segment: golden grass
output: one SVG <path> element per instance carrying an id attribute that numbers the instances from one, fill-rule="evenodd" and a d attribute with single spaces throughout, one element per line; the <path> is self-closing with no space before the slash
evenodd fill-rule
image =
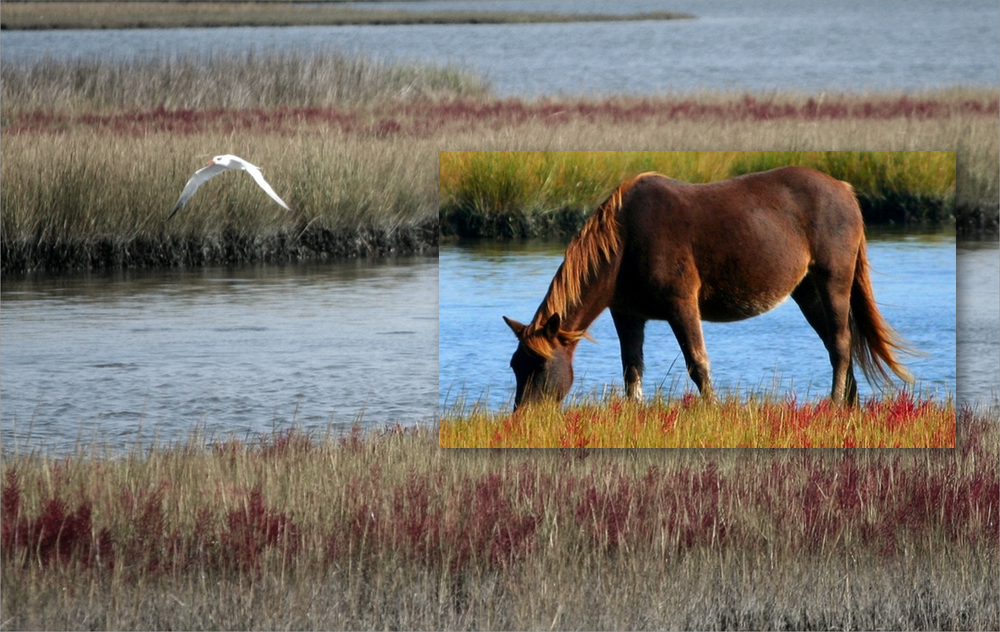
<path id="1" fill-rule="evenodd" d="M 917 448 L 954 448 L 956 415 L 955 402 L 914 398 L 903 391 L 884 400 L 874 399 L 855 409 L 832 406 L 828 400 L 816 403 L 800 403 L 771 396 L 743 398 L 729 393 L 716 404 L 705 403 L 690 394 L 679 400 L 658 397 L 648 403 L 636 403 L 613 396 L 602 402 L 576 404 L 568 407 L 546 406 L 529 407 L 515 414 L 481 411 L 446 413 L 439 425 L 439 445 L 443 448 L 871 448 L 884 447 Z"/>

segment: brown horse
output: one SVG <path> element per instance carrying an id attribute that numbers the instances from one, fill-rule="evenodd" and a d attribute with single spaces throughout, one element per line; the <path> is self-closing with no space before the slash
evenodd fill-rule
<path id="1" fill-rule="evenodd" d="M 907 348 L 878 312 L 869 279 L 863 220 L 852 186 L 817 171 L 801 167 L 785 167 L 710 184 L 690 184 L 648 172 L 620 185 L 589 219 L 570 245 L 544 300 L 528 325 L 503 317 L 520 342 L 510 362 L 516 378 L 515 409 L 523 403 L 545 398 L 562 401 L 573 383 L 572 359 L 577 344 L 600 313 L 609 307 L 619 337 L 627 396 L 641 398 L 644 329 L 647 319 L 667 320 L 681 348 L 689 374 L 704 397 L 713 398 L 701 321 L 727 322 L 750 318 L 770 310 L 791 295 L 827 349 L 833 369 L 832 401 L 855 404 L 858 396 L 852 361 L 857 361 L 868 380 L 877 385 L 889 383 L 889 370 L 908 382 L 913 379 L 893 353 Z"/>

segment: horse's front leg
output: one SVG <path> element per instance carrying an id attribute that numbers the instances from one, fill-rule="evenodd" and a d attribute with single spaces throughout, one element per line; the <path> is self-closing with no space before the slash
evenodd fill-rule
<path id="1" fill-rule="evenodd" d="M 627 397 L 641 400 L 642 396 L 643 350 L 645 319 L 633 315 L 610 310 L 620 342 L 624 381 Z"/>
<path id="2" fill-rule="evenodd" d="M 687 370 L 691 378 L 695 383 L 704 399 L 711 401 L 715 399 L 711 383 L 709 358 L 704 343 L 702 331 L 700 313 L 696 299 L 679 302 L 672 307 L 668 321 L 677 340 L 684 356 Z"/>

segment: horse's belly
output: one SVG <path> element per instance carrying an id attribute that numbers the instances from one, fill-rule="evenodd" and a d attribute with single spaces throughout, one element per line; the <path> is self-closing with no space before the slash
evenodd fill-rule
<path id="1" fill-rule="evenodd" d="M 754 274 L 736 274 L 728 275 L 723 278 L 703 279 L 699 294 L 699 308 L 702 320 L 717 322 L 726 322 L 746 319 L 762 314 L 776 307 L 785 300 L 806 275 L 809 263 L 804 260 L 791 265 L 770 267 L 760 269 L 768 271 Z"/>
<path id="2" fill-rule="evenodd" d="M 717 292 L 701 299 L 699 305 L 701 319 L 710 322 L 728 322 L 742 320 L 762 314 L 776 307 L 787 299 L 789 292 L 766 293 L 751 294 L 739 292 Z"/>

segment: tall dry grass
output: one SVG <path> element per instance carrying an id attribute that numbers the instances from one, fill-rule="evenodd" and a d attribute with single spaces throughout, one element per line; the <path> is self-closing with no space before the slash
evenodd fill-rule
<path id="1" fill-rule="evenodd" d="M 85 58 L 70 60 L 45 59 L 31 63 L 5 62 L 0 67 L 0 109 L 5 119 L 39 110 L 54 111 L 69 115 L 89 115 L 120 111 L 164 109 L 171 110 L 328 107 L 371 104 L 400 99 L 490 98 L 492 89 L 485 79 L 454 64 L 439 65 L 385 60 L 375 57 L 348 54 L 332 49 L 308 53 L 281 51 L 231 53 L 219 50 L 206 56 L 189 54 L 137 59 L 116 60 Z"/>
<path id="2" fill-rule="evenodd" d="M 413 239 L 416 251 L 436 248 L 435 191 L 425 184 L 427 169 L 408 158 L 405 150 L 412 148 L 399 139 L 372 140 L 354 137 L 249 135 L 211 133 L 194 136 L 156 134 L 136 139 L 111 136 L 98 142 L 89 134 L 15 136 L 3 139 L 4 160 L 0 167 L 2 182 L 4 266 L 16 269 L 184 265 L 216 261 L 238 263 L 242 261 L 392 253 L 406 246 L 393 240 Z M 166 219 L 187 179 L 214 154 L 234 153 L 260 166 L 277 193 L 294 209 L 290 212 L 278 206 L 243 173 L 224 173 L 202 186 L 194 198 L 167 223 Z"/>
<path id="3" fill-rule="evenodd" d="M 955 450 L 774 450 L 484 451 L 438 450 L 433 430 L 390 431 L 378 436 L 317 437 L 288 432 L 247 442 L 194 437 L 180 445 L 144 447 L 113 455 L 86 445 L 72 455 L 18 454 L 6 445 L 0 472 L 3 506 L 0 611 L 5 627 L 196 628 L 629 628 L 832 628 L 991 629 L 998 624 L 998 435 L 996 417 L 962 411 Z"/>
<path id="4" fill-rule="evenodd" d="M 371 103 L 483 95 L 486 86 L 476 77 L 452 67 L 435 68 L 411 64 L 392 64 L 334 53 L 310 55 L 277 52 L 270 54 L 218 55 L 207 61 L 191 57 L 129 62 L 73 61 L 4 66 L 1 139 L 3 271 L 153 265 L 190 265 L 437 251 L 436 194 L 431 168 L 420 163 L 396 122 L 373 113 Z M 168 224 L 164 220 L 188 177 L 212 156 L 233 153 L 261 166 L 270 182 L 295 211 L 289 214 L 276 206 L 247 178 L 228 173 L 205 185 L 184 211 Z"/>

